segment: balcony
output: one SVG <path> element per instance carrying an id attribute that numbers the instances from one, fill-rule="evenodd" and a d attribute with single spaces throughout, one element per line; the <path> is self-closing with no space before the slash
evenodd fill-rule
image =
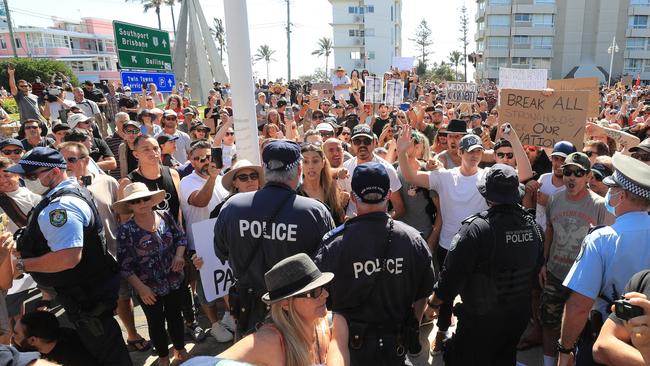
<path id="1" fill-rule="evenodd" d="M 650 37 L 650 29 L 648 28 L 627 28 L 626 31 L 626 37 Z"/>

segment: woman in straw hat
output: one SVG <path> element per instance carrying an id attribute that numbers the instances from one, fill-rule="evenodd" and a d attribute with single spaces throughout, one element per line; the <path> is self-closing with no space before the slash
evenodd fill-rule
<path id="1" fill-rule="evenodd" d="M 261 299 L 271 307 L 268 320 L 257 332 L 244 338 L 218 356 L 222 358 L 272 366 L 349 365 L 349 354 L 347 349 L 348 337 L 347 323 L 342 316 L 327 311 L 326 304 L 328 293 L 324 286 L 334 278 L 332 273 L 321 273 L 311 259 L 303 252 L 280 261 L 265 274 L 266 287 L 269 291 Z"/>
<path id="2" fill-rule="evenodd" d="M 118 242 L 118 259 L 122 274 L 136 291 L 146 317 L 150 336 L 159 357 L 159 365 L 170 365 L 167 337 L 168 332 L 174 347 L 174 358 L 184 361 L 190 357 L 184 348 L 184 327 L 181 312 L 181 304 L 184 260 L 183 256 L 186 246 L 185 234 L 168 212 L 155 210 L 153 208 L 165 198 L 165 190 L 149 191 L 144 183 L 129 183 L 124 189 L 124 198 L 114 203 L 113 208 L 119 215 L 133 214 L 132 218 L 119 227 L 117 238 Z M 167 320 L 167 332 L 164 326 Z"/>

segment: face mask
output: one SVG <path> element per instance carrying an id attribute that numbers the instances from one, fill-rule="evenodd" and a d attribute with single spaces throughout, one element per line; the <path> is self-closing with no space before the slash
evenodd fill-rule
<path id="1" fill-rule="evenodd" d="M 41 195 L 45 194 L 49 189 L 48 187 L 42 185 L 42 184 L 39 179 L 33 180 L 25 179 L 24 181 L 26 188 L 36 194 Z"/>
<path id="2" fill-rule="evenodd" d="M 605 197 L 605 201 L 604 204 L 607 211 L 613 215 L 616 215 L 615 211 L 617 206 L 611 206 L 610 201 L 612 196 L 610 195 L 611 190 L 608 190 Z"/>
<path id="3" fill-rule="evenodd" d="M 131 95 L 131 92 L 129 91 L 125 92 L 124 91 L 124 95 L 128 97 L 132 96 Z"/>

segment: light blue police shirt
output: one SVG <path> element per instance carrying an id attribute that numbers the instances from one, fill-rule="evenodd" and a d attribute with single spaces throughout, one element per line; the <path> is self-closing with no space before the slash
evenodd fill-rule
<path id="1" fill-rule="evenodd" d="M 637 211 L 624 214 L 618 217 L 613 225 L 601 228 L 596 230 L 585 237 L 581 251 L 564 281 L 563 285 L 576 292 L 595 300 L 594 309 L 599 311 L 606 317 L 609 312 L 607 301 L 599 297 L 599 293 L 613 301 L 621 296 L 627 283 L 634 274 L 650 267 L 650 217 L 647 212 L 641 212 Z"/>
<path id="2" fill-rule="evenodd" d="M 38 224 L 46 240 L 48 245 L 53 252 L 65 249 L 83 247 L 83 227 L 89 225 L 92 217 L 92 213 L 91 209 L 86 202 L 75 196 L 64 196 L 55 199 L 46 207 L 41 212 L 38 217 Z M 71 187 L 79 187 L 76 178 L 72 177 L 58 185 L 47 193 L 46 197 L 50 197 L 52 194 L 61 189 Z"/>

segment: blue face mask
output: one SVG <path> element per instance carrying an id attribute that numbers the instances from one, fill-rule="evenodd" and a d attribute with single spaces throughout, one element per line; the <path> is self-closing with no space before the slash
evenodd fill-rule
<path id="1" fill-rule="evenodd" d="M 611 189 L 609 190 L 608 190 L 605 197 L 605 201 L 604 205 L 608 212 L 615 216 L 616 214 L 616 207 L 612 206 L 611 206 L 610 202 L 611 196 L 610 191 L 611 193 Z"/>

